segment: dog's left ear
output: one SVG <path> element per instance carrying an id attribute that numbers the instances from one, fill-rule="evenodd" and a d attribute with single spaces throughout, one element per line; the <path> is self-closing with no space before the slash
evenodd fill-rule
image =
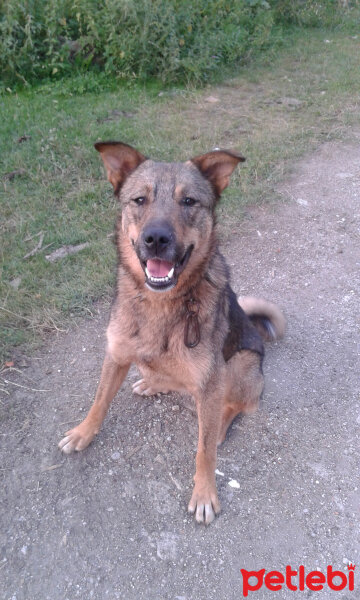
<path id="1" fill-rule="evenodd" d="M 122 142 L 109 141 L 107 142 L 98 142 L 94 144 L 95 149 L 100 153 L 107 172 L 108 179 L 113 185 L 115 195 L 117 195 L 126 178 L 143 162 L 148 159 L 134 148 Z"/>
<path id="2" fill-rule="evenodd" d="M 194 157 L 190 160 L 212 184 L 218 196 L 220 196 L 223 190 L 228 186 L 230 177 L 235 168 L 239 162 L 244 162 L 245 158 L 233 151 L 227 150 L 215 150 L 206 154 Z"/>

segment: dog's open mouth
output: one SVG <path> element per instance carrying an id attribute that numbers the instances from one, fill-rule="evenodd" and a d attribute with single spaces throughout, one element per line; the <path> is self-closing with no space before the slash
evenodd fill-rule
<path id="1" fill-rule="evenodd" d="M 146 278 L 145 282 L 148 288 L 155 291 L 168 291 L 176 285 L 178 277 L 185 267 L 189 259 L 194 246 L 192 244 L 186 252 L 180 261 L 176 263 L 169 262 L 159 258 L 151 258 L 144 262 L 144 267 Z"/>
<path id="2" fill-rule="evenodd" d="M 150 283 L 151 287 L 162 288 L 170 286 L 173 282 L 175 271 L 175 264 L 157 258 L 146 260 L 145 272 L 147 279 L 146 283 Z"/>

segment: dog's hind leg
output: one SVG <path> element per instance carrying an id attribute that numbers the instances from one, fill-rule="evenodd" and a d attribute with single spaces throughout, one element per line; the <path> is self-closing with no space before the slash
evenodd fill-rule
<path id="1" fill-rule="evenodd" d="M 132 384 L 133 393 L 145 396 L 150 396 L 160 394 L 166 394 L 172 391 L 185 392 L 184 388 L 179 385 L 171 378 L 165 375 L 159 374 L 148 368 L 141 366 L 140 369 L 143 378 Z"/>
<path id="2" fill-rule="evenodd" d="M 141 378 L 132 384 L 132 389 L 133 393 L 144 396 L 151 396 L 159 394 L 166 394 L 171 391 L 170 387 L 166 386 L 166 383 L 164 382 L 155 381 L 150 379 Z"/>
<path id="3" fill-rule="evenodd" d="M 264 380 L 260 366 L 260 358 L 258 354 L 251 351 L 245 350 L 234 355 L 227 364 L 227 373 L 225 398 L 222 417 L 222 421 L 218 444 L 221 444 L 225 439 L 227 431 L 235 417 L 240 413 L 251 414 L 257 410 L 264 384 Z"/>

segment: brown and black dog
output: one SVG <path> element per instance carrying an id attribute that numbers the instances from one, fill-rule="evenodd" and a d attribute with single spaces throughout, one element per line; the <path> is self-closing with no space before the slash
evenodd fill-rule
<path id="1" fill-rule="evenodd" d="M 94 145 L 100 153 L 116 195 L 120 201 L 123 212 L 117 223 L 117 243 L 119 258 L 116 294 L 107 331 L 108 344 L 100 381 L 93 406 L 82 423 L 66 433 L 59 446 L 64 453 L 85 449 L 98 432 L 110 404 L 120 387 L 132 362 L 138 366 L 143 377 L 133 385 L 134 393 L 148 395 L 175 390 L 190 393 L 196 401 L 199 431 L 194 490 L 188 508 L 198 522 L 210 523 L 220 509 L 215 480 L 216 457 L 217 447 L 225 438 L 228 427 L 239 412 L 253 412 L 256 408 L 263 389 L 262 361 L 264 353 L 262 339 L 274 339 L 283 335 L 286 321 L 278 307 L 266 301 L 247 297 L 238 301 L 229 284 L 229 273 L 224 259 L 218 248 L 215 223 L 215 207 L 234 169 L 244 158 L 232 151 L 216 150 L 182 163 L 154 162 L 126 144 L 118 142 L 99 142 Z"/>

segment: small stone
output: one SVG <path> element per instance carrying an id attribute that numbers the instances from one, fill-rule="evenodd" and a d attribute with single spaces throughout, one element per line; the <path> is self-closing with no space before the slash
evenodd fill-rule
<path id="1" fill-rule="evenodd" d="M 302 206 L 308 206 L 308 201 L 306 199 L 298 198 L 296 199 L 296 203 Z"/>
<path id="2" fill-rule="evenodd" d="M 231 488 L 236 489 L 240 489 L 240 485 L 239 482 L 233 479 L 229 481 L 228 484 Z"/>
<path id="3" fill-rule="evenodd" d="M 121 455 L 120 454 L 118 451 L 116 451 L 111 454 L 111 459 L 114 460 L 119 460 Z"/>
<path id="4" fill-rule="evenodd" d="M 18 290 L 19 287 L 22 280 L 22 278 L 21 277 L 17 277 L 10 281 L 9 284 L 13 289 Z"/>
<path id="5" fill-rule="evenodd" d="M 336 177 L 342 179 L 354 178 L 354 174 L 349 172 L 340 172 L 336 174 Z"/>

